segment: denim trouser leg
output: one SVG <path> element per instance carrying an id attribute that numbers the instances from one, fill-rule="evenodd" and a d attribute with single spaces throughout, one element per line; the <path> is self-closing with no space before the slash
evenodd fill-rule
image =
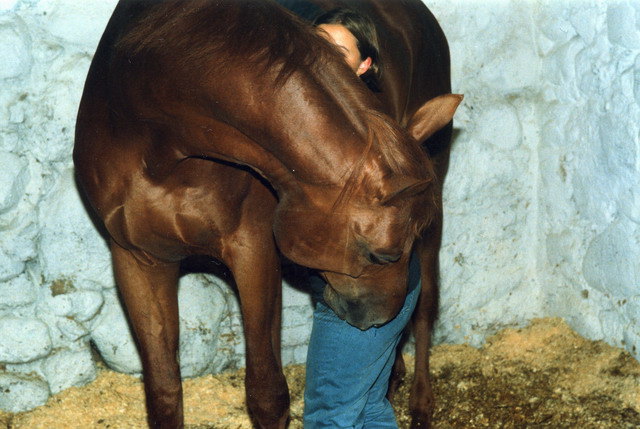
<path id="1" fill-rule="evenodd" d="M 400 336 L 398 336 L 398 340 L 396 341 L 392 351 L 389 356 L 379 377 L 374 386 L 369 393 L 367 402 L 365 407 L 364 424 L 362 427 L 366 429 L 397 429 L 396 417 L 392 406 L 386 398 L 391 372 L 395 361 L 397 346 Z"/>
<path id="2" fill-rule="evenodd" d="M 304 423 L 305 429 L 337 428 L 361 428 L 370 429 L 397 428 L 394 412 L 386 397 L 390 373 L 395 359 L 395 352 L 404 328 L 409 320 L 416 304 L 420 290 L 418 261 L 415 257 L 411 259 L 408 294 L 403 307 L 393 320 L 379 328 L 372 328 L 362 331 L 350 325 L 336 316 L 334 312 L 320 301 L 316 306 L 307 359 Z"/>

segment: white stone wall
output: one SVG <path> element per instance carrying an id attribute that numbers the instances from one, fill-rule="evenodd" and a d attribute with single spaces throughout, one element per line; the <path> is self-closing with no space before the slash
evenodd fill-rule
<path id="1" fill-rule="evenodd" d="M 639 357 L 640 203 L 638 196 L 640 93 L 640 1 L 561 0 L 495 0 L 487 2 L 463 0 L 427 0 L 450 40 L 454 91 L 466 94 L 456 119 L 457 134 L 445 191 L 445 231 L 441 262 L 442 274 L 441 313 L 435 341 L 480 343 L 485 336 L 504 326 L 521 325 L 534 316 L 563 316 L 584 335 L 625 347 Z M 66 387 L 86 383 L 96 375 L 90 343 L 112 367 L 125 372 L 138 373 L 139 363 L 115 290 L 108 251 L 83 208 L 73 178 L 71 155 L 76 111 L 90 59 L 116 0 L 0 0 L 0 409 L 15 411 L 32 408 Z M 220 278 L 190 274 L 181 281 L 182 334 L 181 361 L 185 375 L 196 375 L 242 364 L 243 342 L 236 298 Z M 308 295 L 286 286 L 283 337 L 285 362 L 304 362 L 311 311 Z"/>
<path id="2" fill-rule="evenodd" d="M 542 103 L 539 109 L 541 134 L 538 177 L 540 188 L 538 199 L 540 244 L 538 255 L 542 282 L 546 285 L 545 313 L 564 316 L 578 331 L 591 338 L 605 338 L 609 343 L 629 349 L 636 357 L 640 357 L 640 85 L 640 1 L 590 1 L 574 2 L 563 8 L 549 0 L 540 6 L 540 21 L 536 40 L 542 59 Z"/>
<path id="3" fill-rule="evenodd" d="M 534 3 L 518 1 L 471 2 L 464 0 L 426 2 L 439 20 L 449 41 L 452 61 L 452 90 L 465 94 L 465 98 L 454 119 L 456 132 L 445 189 L 445 220 L 443 246 L 440 257 L 442 277 L 439 326 L 435 336 L 437 341 L 469 342 L 478 346 L 487 334 L 506 326 L 518 325 L 543 313 L 544 288 L 539 279 L 539 268 L 536 263 L 537 235 L 537 220 L 539 121 L 536 107 L 539 103 L 540 63 L 536 47 L 533 42 L 536 31 L 533 21 Z"/>
<path id="4" fill-rule="evenodd" d="M 453 89 L 466 94 L 464 103 L 455 120 L 460 131 L 454 147 L 445 192 L 445 236 L 441 257 L 442 267 L 441 320 L 436 336 L 439 341 L 469 341 L 477 345 L 487 333 L 509 324 L 519 325 L 532 316 L 562 316 L 583 335 L 629 349 L 636 357 L 640 357 L 640 187 L 640 0 L 561 0 L 495 0 L 487 2 L 458 0 L 450 1 L 426 1 L 438 17 L 451 44 Z"/>

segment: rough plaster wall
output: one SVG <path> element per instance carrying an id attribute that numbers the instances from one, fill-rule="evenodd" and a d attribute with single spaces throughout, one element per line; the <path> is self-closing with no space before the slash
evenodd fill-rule
<path id="1" fill-rule="evenodd" d="M 440 317 L 435 341 L 469 342 L 478 346 L 487 334 L 508 325 L 518 325 L 542 313 L 543 290 L 539 282 L 535 262 L 537 240 L 537 208 L 538 119 L 535 107 L 539 100 L 540 66 L 535 46 L 532 42 L 536 30 L 531 18 L 533 4 L 529 2 L 508 1 L 496 2 L 471 2 L 461 0 L 450 2 L 427 2 L 440 22 L 449 41 L 452 61 L 452 90 L 465 94 L 465 98 L 454 119 L 454 126 L 457 130 L 444 191 L 445 220 L 441 264 L 441 286 Z"/>
<path id="2" fill-rule="evenodd" d="M 603 338 L 615 345 L 625 347 L 636 356 L 640 357 L 640 159 L 640 1 L 618 1 L 606 3 L 599 1 L 572 2 L 562 7 L 552 0 L 540 4 L 536 43 L 542 60 L 542 103 L 539 107 L 541 135 L 539 173 L 539 231 L 541 239 L 538 257 L 541 278 L 546 287 L 545 313 L 564 316 L 580 333 L 592 338 Z"/>
<path id="3" fill-rule="evenodd" d="M 461 130 L 454 147 L 445 192 L 445 231 L 442 256 L 441 322 L 435 336 L 438 340 L 479 342 L 487 333 L 506 324 L 518 324 L 535 315 L 563 316 L 583 335 L 624 347 L 640 357 L 640 230 L 639 165 L 640 89 L 640 2 L 573 0 L 457 2 L 427 2 L 439 19 L 451 44 L 454 90 L 465 93 L 465 101 L 455 120 Z"/>
<path id="4" fill-rule="evenodd" d="M 445 192 L 446 225 L 443 246 L 441 316 L 435 340 L 478 343 L 489 333 L 506 325 L 518 325 L 537 315 L 563 315 L 583 334 L 630 348 L 638 347 L 638 218 L 638 106 L 640 102 L 638 3 L 589 1 L 505 1 L 481 2 L 428 0 L 449 38 L 452 53 L 454 90 L 467 96 L 455 120 L 458 131 Z M 50 393 L 91 380 L 96 372 L 88 341 L 94 342 L 105 360 L 122 371 L 137 372 L 140 366 L 115 292 L 107 248 L 85 213 L 74 184 L 70 159 L 76 110 L 90 59 L 116 0 L 80 2 L 69 0 L 0 0 L 0 369 L 0 409 L 24 410 L 44 402 Z M 184 311 L 181 323 L 183 372 L 192 375 L 242 364 L 243 345 L 235 295 L 221 280 L 201 275 L 189 275 L 181 281 L 180 304 Z M 284 287 L 284 362 L 304 362 L 311 312 L 308 295 Z"/>

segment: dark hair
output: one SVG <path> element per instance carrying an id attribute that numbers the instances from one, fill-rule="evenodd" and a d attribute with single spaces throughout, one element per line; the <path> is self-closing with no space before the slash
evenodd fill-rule
<path id="1" fill-rule="evenodd" d="M 379 81 L 381 74 L 379 51 L 379 43 L 375 26 L 371 20 L 366 16 L 347 8 L 336 8 L 322 14 L 315 19 L 313 23 L 316 26 L 324 24 L 336 24 L 341 25 L 348 29 L 353 35 L 357 42 L 357 46 L 362 60 L 370 57 L 372 61 L 371 67 L 364 73 L 360 77 L 368 86 L 373 92 L 380 92 Z"/>

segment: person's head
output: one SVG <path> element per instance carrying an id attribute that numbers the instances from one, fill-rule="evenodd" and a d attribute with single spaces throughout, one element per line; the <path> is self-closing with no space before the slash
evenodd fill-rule
<path id="1" fill-rule="evenodd" d="M 367 17 L 347 8 L 338 8 L 329 11 L 317 17 L 314 21 L 314 25 L 320 30 L 320 34 L 336 45 L 343 53 L 347 63 L 357 75 L 361 77 L 372 90 L 378 90 L 378 81 L 380 72 L 379 57 L 379 46 L 377 34 L 373 22 Z"/>

